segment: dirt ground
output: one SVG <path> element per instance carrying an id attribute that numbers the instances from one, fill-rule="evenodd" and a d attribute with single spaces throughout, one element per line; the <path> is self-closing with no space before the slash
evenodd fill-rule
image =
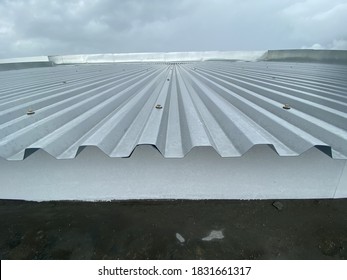
<path id="1" fill-rule="evenodd" d="M 41 203 L 18 201 L 0 200 L 0 259 L 7 259 L 347 259 L 347 199 L 341 200 L 282 200 L 273 207 L 273 201 L 266 200 L 260 201 L 140 201 L 91 203 L 87 202 L 47 202 Z M 213 230 L 218 231 L 220 239 L 204 240 Z"/>

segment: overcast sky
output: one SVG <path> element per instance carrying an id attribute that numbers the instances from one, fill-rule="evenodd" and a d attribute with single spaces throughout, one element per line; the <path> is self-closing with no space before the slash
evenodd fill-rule
<path id="1" fill-rule="evenodd" d="M 44 0 L 0 0 L 0 58 L 57 54 L 136 52 L 200 51 L 217 50 L 258 50 L 296 48 L 310 48 L 347 49 L 347 0 L 204 0 L 99 0 L 58 0 L 54 1 Z"/>

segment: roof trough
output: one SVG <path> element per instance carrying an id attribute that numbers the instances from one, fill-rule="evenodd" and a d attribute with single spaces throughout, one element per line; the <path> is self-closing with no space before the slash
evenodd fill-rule
<path id="1" fill-rule="evenodd" d="M 138 145 L 152 145 L 166 158 L 183 158 L 195 147 L 211 147 L 222 157 L 240 157 L 257 145 L 269 145 L 279 156 L 299 156 L 314 147 L 335 159 L 347 159 L 347 63 L 325 63 L 318 62 L 316 52 L 304 61 L 302 51 L 288 52 L 269 51 L 248 53 L 172 53 L 168 55 L 117 55 L 49 56 L 48 61 L 52 67 L 38 67 L 13 71 L 7 70 L 0 72 L 0 157 L 6 160 L 22 160 L 40 148 L 57 159 L 73 159 L 85 147 L 96 147 L 112 158 L 126 158 L 131 156 Z M 347 61 L 347 52 L 339 52 L 340 62 Z"/>

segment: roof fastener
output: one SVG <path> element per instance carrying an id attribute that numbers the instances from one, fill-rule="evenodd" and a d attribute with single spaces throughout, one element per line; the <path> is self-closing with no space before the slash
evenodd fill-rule
<path id="1" fill-rule="evenodd" d="M 167 77 L 167 81 L 170 81 L 169 77 L 168 79 Z"/>
<path id="2" fill-rule="evenodd" d="M 28 109 L 27 114 L 27 115 L 31 115 L 35 114 L 35 111 L 32 109 Z"/>
<path id="3" fill-rule="evenodd" d="M 162 106 L 159 104 L 158 104 L 154 107 L 157 109 L 162 109 Z"/>
<path id="4" fill-rule="evenodd" d="M 292 109 L 291 108 L 289 104 L 288 104 L 284 104 L 282 108 L 286 110 Z"/>

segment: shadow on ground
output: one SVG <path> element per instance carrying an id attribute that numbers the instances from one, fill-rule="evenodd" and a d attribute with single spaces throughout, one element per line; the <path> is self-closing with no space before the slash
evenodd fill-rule
<path id="1" fill-rule="evenodd" d="M 347 199 L 343 200 L 283 200 L 273 206 L 273 201 L 156 201 L 106 202 L 93 203 L 89 202 L 45 202 L 41 203 L 31 202 L 0 200 L 0 259 L 347 259 Z M 224 238 L 203 241 L 213 230 L 221 232 Z M 177 239 L 177 233 L 182 237 Z"/>

